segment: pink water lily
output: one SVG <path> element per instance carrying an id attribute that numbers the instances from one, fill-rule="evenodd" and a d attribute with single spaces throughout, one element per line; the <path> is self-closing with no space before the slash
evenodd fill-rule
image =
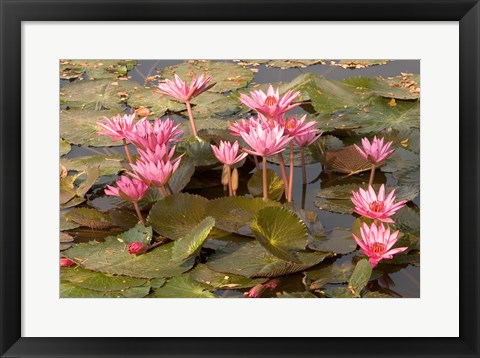
<path id="1" fill-rule="evenodd" d="M 274 90 L 272 86 L 270 85 L 266 93 L 260 90 L 255 90 L 250 93 L 250 96 L 243 94 L 240 95 L 240 101 L 248 107 L 258 112 L 267 117 L 272 124 L 274 118 L 300 105 L 300 103 L 291 104 L 300 93 L 299 91 L 294 93 L 290 90 L 282 96 L 279 95 L 279 89 Z"/>
<path id="2" fill-rule="evenodd" d="M 176 157 L 173 161 L 169 160 L 157 160 L 156 162 L 147 160 L 140 158 L 135 164 L 131 165 L 134 172 L 132 175 L 141 180 L 146 184 L 150 186 L 158 187 L 159 188 L 165 186 L 168 182 L 172 175 L 178 168 L 180 164 L 181 157 Z"/>
<path id="3" fill-rule="evenodd" d="M 385 228 L 381 222 L 377 227 L 377 224 L 373 223 L 369 226 L 364 222 L 360 229 L 361 239 L 354 234 L 352 235 L 364 254 L 369 257 L 369 261 L 372 267 L 374 267 L 383 259 L 392 259 L 394 255 L 404 251 L 408 249 L 408 247 L 403 247 L 392 249 L 393 245 L 397 242 L 399 233 L 398 230 L 391 234 L 389 227 Z"/>
<path id="4" fill-rule="evenodd" d="M 135 126 L 133 131 L 128 132 L 127 139 L 139 148 L 144 150 L 149 149 L 154 151 L 157 146 L 161 146 L 171 142 L 177 142 L 181 139 L 177 138 L 183 134 L 182 130 L 177 128 L 180 126 L 172 120 L 168 118 L 164 120 L 156 119 L 153 121 L 153 125 L 146 119 L 140 120 Z"/>
<path id="5" fill-rule="evenodd" d="M 206 77 L 202 74 L 199 78 L 193 77 L 189 85 L 184 81 L 175 73 L 174 80 L 165 80 L 165 82 L 158 85 L 160 94 L 161 93 L 184 102 L 190 101 L 190 99 L 197 96 L 209 88 L 207 85 L 212 78 L 209 76 Z"/>
<path id="6" fill-rule="evenodd" d="M 245 141 L 253 150 L 249 150 L 245 149 L 245 151 L 251 154 L 266 157 L 274 155 L 285 150 L 286 145 L 294 139 L 284 133 L 284 129 L 277 125 L 264 128 L 261 123 L 257 122 L 251 125 L 248 133 L 242 131 L 240 134 Z"/>
<path id="7" fill-rule="evenodd" d="M 116 196 L 128 201 L 137 202 L 143 198 L 145 194 L 149 187 L 142 181 L 135 178 L 130 178 L 126 176 L 122 176 L 116 183 L 117 187 L 112 186 L 108 185 L 104 192 L 108 195 L 112 196 Z"/>
<path id="8" fill-rule="evenodd" d="M 323 132 L 316 130 L 314 131 L 308 132 L 304 134 L 298 135 L 296 135 L 294 139 L 296 144 L 300 147 L 303 148 L 308 146 L 312 144 L 319 139 Z"/>
<path id="9" fill-rule="evenodd" d="M 317 131 L 315 127 L 318 122 L 314 121 L 306 122 L 306 114 L 299 119 L 294 118 L 296 117 L 290 116 L 289 118 L 285 118 L 281 124 L 283 125 L 285 133 L 293 137 L 300 136 L 313 132 L 314 133 Z"/>
<path id="10" fill-rule="evenodd" d="M 239 162 L 245 158 L 249 154 L 245 153 L 242 153 L 238 155 L 239 145 L 238 141 L 235 141 L 233 144 L 229 142 L 225 141 L 221 141 L 218 147 L 211 145 L 213 151 L 217 159 L 222 163 L 228 166 L 231 166 Z"/>
<path id="11" fill-rule="evenodd" d="M 393 142 L 384 143 L 384 138 L 379 139 L 375 136 L 371 143 L 369 141 L 366 137 L 362 139 L 362 149 L 355 144 L 354 146 L 360 155 L 373 164 L 377 165 L 387 159 L 391 155 L 392 155 L 395 149 L 390 149 Z"/>
<path id="12" fill-rule="evenodd" d="M 127 134 L 128 134 L 134 130 L 135 124 L 134 120 L 135 118 L 135 114 L 130 115 L 126 114 L 122 116 L 120 115 L 115 116 L 110 119 L 104 116 L 104 122 L 97 122 L 97 125 L 101 127 L 104 130 L 97 133 L 99 134 L 111 137 L 113 141 L 118 141 L 127 138 Z"/>
<path id="13" fill-rule="evenodd" d="M 156 162 L 160 160 L 165 162 L 169 160 L 172 161 L 176 160 L 173 159 L 176 147 L 177 146 L 172 146 L 169 150 L 168 145 L 165 144 L 161 145 L 157 145 L 154 150 L 147 148 L 146 150 L 138 149 L 138 152 L 140 155 L 141 160 L 146 161 Z"/>
<path id="14" fill-rule="evenodd" d="M 228 128 L 233 136 L 237 136 L 240 137 L 242 132 L 243 133 L 247 133 L 247 135 L 250 131 L 251 126 L 257 123 L 258 122 L 254 117 L 250 117 L 250 119 L 242 119 L 232 122 L 228 127 Z"/>
<path id="15" fill-rule="evenodd" d="M 388 223 L 392 223 L 394 222 L 390 217 L 403 207 L 407 201 L 403 199 L 395 204 L 395 188 L 385 197 L 385 187 L 382 183 L 377 196 L 372 186 L 369 186 L 368 191 L 361 188 L 360 187 L 358 192 L 352 191 L 352 201 L 355 206 L 354 212 L 366 217 Z"/>

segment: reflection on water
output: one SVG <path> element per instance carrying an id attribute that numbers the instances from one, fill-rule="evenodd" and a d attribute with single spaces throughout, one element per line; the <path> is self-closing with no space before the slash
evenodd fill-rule
<path id="1" fill-rule="evenodd" d="M 295 167 L 296 185 L 292 186 L 296 205 L 301 206 L 306 210 L 315 212 L 326 231 L 336 228 L 350 228 L 355 220 L 355 216 L 333 213 L 319 209 L 312 204 L 319 189 L 334 185 L 352 183 L 359 183 L 368 181 L 368 173 L 345 178 L 337 174 L 323 172 L 320 163 L 307 166 L 307 186 L 301 186 L 301 167 Z M 419 74 L 420 62 L 415 60 L 403 60 L 390 62 L 384 65 L 351 70 L 325 65 L 316 65 L 300 69 L 295 68 L 284 70 L 277 68 L 268 68 L 264 65 L 257 67 L 259 71 L 255 74 L 254 82 L 259 84 L 286 81 L 290 81 L 300 74 L 310 72 L 324 76 L 328 79 L 341 80 L 348 77 L 361 76 L 371 77 L 376 76 L 396 76 L 403 72 Z M 387 292 L 395 297 L 420 297 L 420 268 L 413 266 L 402 267 L 391 265 L 391 272 L 369 283 L 372 289 L 382 292 Z M 129 74 L 134 81 L 145 83 L 145 78 L 154 74 L 160 69 L 183 62 L 174 60 L 157 61 L 153 60 L 140 60 L 138 65 Z M 281 277 L 281 284 L 279 289 L 289 292 L 304 291 L 303 273 L 298 273 Z M 100 149 L 72 146 L 72 151 L 65 157 L 70 158 L 87 155 L 101 154 Z M 222 186 L 219 185 L 205 189 L 189 190 L 210 198 L 224 195 Z M 100 233 L 93 234 L 91 230 L 73 230 L 78 236 L 77 241 L 83 241 L 87 238 L 100 240 L 107 235 Z M 102 196 L 94 198 L 92 205 L 103 210 L 111 209 L 111 200 Z M 390 174 L 378 172 L 375 178 L 375 182 L 383 182 L 393 185 L 397 184 L 395 180 Z M 230 297 L 239 297 L 243 295 L 240 291 L 229 290 L 223 291 L 216 291 L 219 296 Z M 239 196 L 247 193 L 246 183 L 249 177 L 243 174 L 238 192 Z M 353 253 L 336 258 L 337 262 L 344 262 L 352 259 Z M 122 147 L 112 147 L 107 151 L 123 153 Z M 269 164 L 270 168 L 274 170 L 281 176 L 279 165 Z M 243 168 L 245 174 L 252 173 L 253 167 L 250 163 L 250 167 Z M 218 176 L 219 183 L 220 171 L 214 172 L 209 171 L 209 175 Z M 304 109 L 298 108 L 296 114 L 301 114 Z M 419 206 L 419 196 L 413 202 Z M 178 119 L 183 117 L 173 115 L 169 117 Z M 130 146 L 130 151 L 135 152 L 135 146 Z M 206 173 L 196 175 L 201 177 Z"/>

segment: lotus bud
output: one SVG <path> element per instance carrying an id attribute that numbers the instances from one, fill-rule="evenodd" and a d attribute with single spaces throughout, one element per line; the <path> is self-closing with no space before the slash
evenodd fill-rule
<path id="1" fill-rule="evenodd" d="M 237 168 L 233 169 L 231 179 L 232 183 L 231 183 L 233 194 L 236 195 L 236 191 L 238 190 L 239 182 L 239 176 Z"/>
<path id="2" fill-rule="evenodd" d="M 60 266 L 63 267 L 70 267 L 76 264 L 75 263 L 75 262 L 67 258 L 60 258 Z"/>
<path id="3" fill-rule="evenodd" d="M 249 298 L 261 298 L 261 296 L 266 289 L 267 289 L 264 285 L 260 284 L 259 284 L 250 289 L 249 291 L 244 293 L 245 296 Z"/>
<path id="4" fill-rule="evenodd" d="M 227 191 L 228 189 L 228 173 L 230 169 L 228 166 L 224 165 L 223 167 L 221 179 L 221 182 L 224 187 L 224 191 Z"/>
<path id="5" fill-rule="evenodd" d="M 134 242 L 128 245 L 128 250 L 131 255 L 139 255 L 144 254 L 146 253 L 148 249 L 148 245 L 138 242 Z"/>

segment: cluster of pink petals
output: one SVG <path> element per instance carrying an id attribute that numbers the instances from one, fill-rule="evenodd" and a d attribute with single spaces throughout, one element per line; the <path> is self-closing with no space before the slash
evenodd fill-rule
<path id="1" fill-rule="evenodd" d="M 117 187 L 109 186 L 108 184 L 105 190 L 105 194 L 112 196 L 116 196 L 128 201 L 137 202 L 142 199 L 149 187 L 143 182 L 135 178 L 130 178 L 126 176 L 122 176 L 119 180 L 116 181 Z"/>
<path id="2" fill-rule="evenodd" d="M 237 121 L 232 122 L 229 126 L 228 128 L 233 136 L 237 136 L 240 137 L 242 132 L 243 133 L 247 133 L 247 135 L 250 131 L 250 127 L 258 122 L 254 117 L 250 117 L 250 119 L 241 119 Z"/>
<path id="3" fill-rule="evenodd" d="M 322 132 L 318 130 L 314 130 L 300 135 L 296 135 L 294 139 L 296 144 L 300 147 L 306 147 L 317 141 L 322 134 Z"/>
<path id="4" fill-rule="evenodd" d="M 299 91 L 294 93 L 290 90 L 282 96 L 280 97 L 278 87 L 275 91 L 271 85 L 270 85 L 266 93 L 260 90 L 255 90 L 250 93 L 250 96 L 243 94 L 240 95 L 240 101 L 248 107 L 260 113 L 270 119 L 277 117 L 294 108 L 300 105 L 300 103 L 291 104 L 300 93 Z"/>
<path id="5" fill-rule="evenodd" d="M 362 146 L 363 150 L 355 144 L 354 146 L 360 155 L 373 164 L 378 164 L 382 162 L 386 159 L 393 153 L 395 149 L 390 149 L 392 143 L 391 141 L 384 144 L 384 138 L 379 139 L 375 136 L 371 143 L 369 141 L 366 137 L 362 139 Z"/>
<path id="6" fill-rule="evenodd" d="M 377 196 L 372 186 L 369 186 L 368 191 L 361 188 L 360 187 L 358 192 L 352 191 L 352 201 L 355 206 L 354 211 L 362 216 L 388 223 L 392 223 L 394 222 L 390 217 L 403 207 L 407 201 L 403 200 L 395 203 L 395 188 L 385 197 L 385 187 L 382 183 Z"/>
<path id="7" fill-rule="evenodd" d="M 373 222 L 370 227 L 364 222 L 361 228 L 360 227 L 361 239 L 359 239 L 354 233 L 352 235 L 364 254 L 369 257 L 369 261 L 372 267 L 376 266 L 381 259 L 392 259 L 395 254 L 405 251 L 409 247 L 403 247 L 392 249 L 393 245 L 397 242 L 399 233 L 398 230 L 391 234 L 389 227 L 385 228 L 381 222 L 378 226 Z"/>
<path id="8" fill-rule="evenodd" d="M 287 135 L 285 135 L 283 128 L 277 125 L 270 127 L 264 127 L 261 122 L 251 123 L 251 125 L 248 133 L 244 132 L 239 133 L 244 140 L 253 150 L 244 149 L 247 153 L 264 157 L 272 156 L 285 150 L 286 145 L 290 143 L 294 138 Z"/>
<path id="9" fill-rule="evenodd" d="M 159 92 L 166 95 L 174 98 L 184 102 L 190 101 L 190 99 L 197 96 L 209 88 L 207 85 L 211 78 L 210 76 L 204 77 L 203 73 L 199 78 L 193 77 L 190 86 L 177 75 L 175 73 L 174 80 L 167 80 L 163 83 L 159 84 Z"/>
<path id="10" fill-rule="evenodd" d="M 143 243 L 138 242 L 134 242 L 127 245 L 129 253 L 129 254 L 134 255 L 138 255 L 145 254 L 148 250 L 149 246 Z"/>
<path id="11" fill-rule="evenodd" d="M 136 146 L 139 148 L 144 150 L 149 149 L 154 150 L 158 145 L 162 146 L 170 142 L 177 142 L 180 140 L 177 138 L 183 134 L 182 130 L 177 128 L 180 126 L 172 120 L 168 118 L 164 120 L 156 119 L 153 121 L 153 125 L 146 119 L 142 119 L 137 123 L 132 131 L 126 133 L 126 138 Z"/>
<path id="12" fill-rule="evenodd" d="M 242 153 L 237 156 L 239 149 L 239 144 L 237 140 L 233 144 L 229 142 L 225 141 L 220 141 L 219 147 L 211 145 L 213 151 L 217 159 L 224 164 L 228 166 L 231 166 L 239 162 L 245 158 L 249 153 Z"/>
<path id="13" fill-rule="evenodd" d="M 104 123 L 100 122 L 97 122 L 97 125 L 104 129 L 97 133 L 99 134 L 111 137 L 113 141 L 117 141 L 122 140 L 127 138 L 127 134 L 133 132 L 135 127 L 135 114 L 128 115 L 124 114 L 123 116 L 119 115 L 115 116 L 110 119 L 104 116 Z"/>
<path id="14" fill-rule="evenodd" d="M 317 123 L 316 121 L 305 122 L 306 118 L 306 114 L 299 119 L 294 118 L 296 117 L 291 116 L 285 119 L 280 124 L 283 125 L 285 133 L 293 137 L 304 135 L 308 133 L 317 131 L 315 127 Z"/>
<path id="15" fill-rule="evenodd" d="M 244 293 L 245 296 L 249 298 L 261 298 L 264 292 L 268 290 L 274 291 L 279 285 L 280 284 L 280 280 L 276 279 L 271 279 L 273 280 L 270 280 L 264 284 L 259 284 L 253 287 L 247 292 Z"/>

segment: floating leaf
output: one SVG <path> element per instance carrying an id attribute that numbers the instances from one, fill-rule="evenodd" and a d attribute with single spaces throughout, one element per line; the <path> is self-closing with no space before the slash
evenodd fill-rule
<path id="1" fill-rule="evenodd" d="M 209 201 L 207 211 L 209 215 L 215 218 L 217 228 L 230 232 L 234 232 L 242 234 L 250 234 L 249 224 L 260 210 L 267 207 L 275 206 L 279 207 L 281 205 L 277 202 L 268 200 L 266 201 L 261 198 L 235 197 L 224 197 L 218 199 Z"/>
<path id="2" fill-rule="evenodd" d="M 154 230 L 161 235 L 169 238 L 173 240 L 178 240 L 186 235 L 199 223 L 206 217 L 206 209 L 209 201 L 201 196 L 183 193 L 178 193 L 166 197 L 158 201 L 152 208 L 149 215 L 149 219 Z M 209 213 L 211 216 L 215 216 Z"/>
<path id="3" fill-rule="evenodd" d="M 76 195 L 80 197 L 84 197 L 85 195 L 89 190 L 95 183 L 99 177 L 100 175 L 100 171 L 99 167 L 90 167 L 85 170 L 86 179 L 81 183 L 77 189 L 76 194 Z"/>
<path id="4" fill-rule="evenodd" d="M 351 230 L 337 228 L 332 230 L 326 237 L 314 240 L 309 242 L 308 246 L 310 249 L 318 251 L 331 252 L 338 254 L 346 254 L 355 251 L 357 245 L 355 241 L 352 236 Z"/>
<path id="5" fill-rule="evenodd" d="M 142 298 L 148 295 L 150 291 L 150 286 L 140 287 L 133 287 L 122 290 L 114 291 L 98 291 L 85 288 L 77 286 L 67 281 L 60 281 L 60 297 L 63 298 Z"/>
<path id="6" fill-rule="evenodd" d="M 266 63 L 266 67 L 277 67 L 282 69 L 297 68 L 305 68 L 308 66 L 310 66 L 318 64 L 325 64 L 325 62 L 321 60 L 271 60 Z"/>
<path id="7" fill-rule="evenodd" d="M 243 109 L 241 103 L 235 98 L 217 93 L 207 92 L 192 99 L 191 103 L 193 104 L 192 108 L 192 112 L 195 119 L 206 118 L 204 119 L 218 117 L 229 118 Z"/>
<path id="8" fill-rule="evenodd" d="M 405 206 L 397 212 L 392 218 L 395 222 L 395 226 L 403 232 L 406 233 L 411 233 L 417 236 L 420 236 L 420 214 L 414 210 L 407 206 Z"/>
<path id="9" fill-rule="evenodd" d="M 85 226 L 89 227 L 93 229 L 100 229 L 104 230 L 115 226 L 115 225 L 108 215 L 99 211 L 95 209 L 86 207 L 76 208 L 66 214 L 66 218 L 79 224 Z"/>
<path id="10" fill-rule="evenodd" d="M 362 258 L 357 264 L 353 272 L 351 277 L 348 282 L 349 288 L 351 288 L 355 293 L 359 295 L 360 293 L 367 284 L 370 279 L 372 272 L 372 267 L 368 260 Z"/>
<path id="11" fill-rule="evenodd" d="M 123 164 L 126 160 L 125 156 L 118 154 L 114 154 L 110 155 L 102 155 L 84 156 L 66 159 L 62 158 L 60 162 L 63 165 L 70 171 L 74 171 L 81 172 L 86 170 L 90 167 L 98 167 L 100 172 L 98 173 L 103 176 L 108 175 L 115 175 L 122 171 L 126 169 Z"/>
<path id="12" fill-rule="evenodd" d="M 169 184 L 173 192 L 174 193 L 178 193 L 182 191 L 186 187 L 189 182 L 195 171 L 195 166 L 194 162 L 191 158 L 187 156 L 183 156 L 180 163 L 178 169 L 174 172 L 169 181 Z"/>
<path id="13" fill-rule="evenodd" d="M 71 147 L 70 143 L 66 142 L 64 139 L 60 138 L 60 156 L 62 156 L 69 153 L 71 151 Z"/>
<path id="14" fill-rule="evenodd" d="M 361 297 L 366 298 L 391 298 L 393 297 L 387 294 L 375 291 L 371 291 L 369 292 L 368 292 Z"/>
<path id="15" fill-rule="evenodd" d="M 76 268 L 61 268 L 60 273 L 60 279 L 63 281 L 67 281 L 79 287 L 85 288 L 98 291 L 114 291 L 123 290 L 131 287 L 135 287 L 143 285 L 148 281 L 145 279 L 141 279 L 124 276 L 115 276 L 87 270 L 78 267 Z"/>
<path id="16" fill-rule="evenodd" d="M 170 280 L 163 286 L 155 290 L 149 297 L 154 298 L 215 298 L 215 295 L 208 291 L 208 286 L 203 285 L 198 282 L 194 280 L 188 275 L 183 275 L 174 277 Z"/>
<path id="17" fill-rule="evenodd" d="M 284 260 L 298 263 L 302 262 L 289 250 L 303 250 L 306 246 L 307 231 L 305 226 L 301 220 L 293 213 L 282 208 L 278 207 L 265 208 L 259 211 L 255 219 L 250 226 L 255 237 L 265 249 L 274 255 Z"/>
<path id="18" fill-rule="evenodd" d="M 214 154 L 209 142 L 200 141 L 196 141 L 186 143 L 182 145 L 185 148 L 179 148 L 180 150 L 184 149 L 187 154 L 193 161 L 196 166 L 207 166 L 218 165 L 218 161 Z"/>
<path id="19" fill-rule="evenodd" d="M 364 59 L 357 60 L 359 59 L 355 60 L 347 59 L 349 60 L 330 61 L 331 66 L 336 66 L 341 67 L 345 69 L 360 69 L 372 66 L 382 65 L 387 63 L 391 61 L 392 60 L 362 60 Z"/>
<path id="20" fill-rule="evenodd" d="M 354 146 L 348 146 L 341 149 L 333 151 L 326 151 L 324 155 L 320 157 L 321 163 L 327 167 L 336 171 L 350 175 L 351 175 L 370 170 L 372 166 L 370 162 L 360 155 Z"/>
<path id="21" fill-rule="evenodd" d="M 122 239 L 118 240 L 119 236 L 109 236 L 102 243 L 92 242 L 77 245 L 64 252 L 64 256 L 81 263 L 81 266 L 87 269 L 117 275 L 124 275 L 141 278 L 158 278 L 175 276 L 189 270 L 194 265 L 194 258 L 188 259 L 182 263 L 171 261 L 172 253 L 173 243 L 164 244 L 142 255 L 130 255 L 127 248 L 127 244 Z M 138 238 L 142 241 L 142 236 Z"/>
<path id="22" fill-rule="evenodd" d="M 268 197 L 272 200 L 279 200 L 283 196 L 284 190 L 284 184 L 282 179 L 271 169 L 267 169 L 267 179 Z M 248 189 L 251 194 L 256 197 L 263 195 L 263 170 L 257 170 L 252 176 L 248 182 Z"/>
<path id="23" fill-rule="evenodd" d="M 75 222 L 74 221 L 67 218 L 67 216 L 68 212 L 61 210 L 60 213 L 60 229 L 61 231 L 74 229 L 80 227 L 80 225 Z"/>
<path id="24" fill-rule="evenodd" d="M 382 171 L 387 172 L 393 172 L 410 170 L 419 167 L 420 163 L 420 156 L 411 151 L 401 148 L 396 148 L 395 152 L 386 160 L 386 164 L 382 167 Z"/>
<path id="25" fill-rule="evenodd" d="M 99 135 L 98 133 L 102 128 L 96 124 L 102 121 L 104 116 L 109 118 L 122 113 L 124 109 L 117 109 L 119 110 L 107 111 L 81 110 L 60 111 L 60 135 L 67 141 L 72 144 L 98 147 L 123 145 L 122 141 L 113 142 L 108 136 Z"/>
<path id="26" fill-rule="evenodd" d="M 414 100 L 419 98 L 419 91 L 414 87 L 406 87 L 401 85 L 398 80 L 402 76 L 399 76 L 395 78 L 385 78 L 381 77 L 373 78 L 365 78 L 359 77 L 349 78 L 344 81 L 346 83 L 353 86 L 367 88 L 372 90 L 378 95 L 387 98 L 401 100 Z"/>
<path id="27" fill-rule="evenodd" d="M 319 263 L 331 255 L 330 253 L 301 251 L 296 254 L 301 263 L 299 264 L 292 262 L 282 260 L 271 254 L 257 241 L 252 242 L 227 246 L 219 249 L 211 256 L 207 262 L 207 266 L 214 271 L 229 273 L 250 277 L 275 277 L 304 270 Z"/>
<path id="28" fill-rule="evenodd" d="M 342 287 L 330 287 L 326 289 L 325 289 L 324 293 L 327 297 L 338 298 L 358 298 L 360 297 L 353 292 L 352 292 L 350 288 L 345 286 L 340 286 Z"/>
<path id="29" fill-rule="evenodd" d="M 262 278 L 252 279 L 232 274 L 228 274 L 217 272 L 210 269 L 204 264 L 201 264 L 196 266 L 193 270 L 189 272 L 190 277 L 196 281 L 218 289 L 234 289 L 247 288 L 252 287 L 258 284 L 262 284 L 268 280 L 267 278 Z"/>
<path id="30" fill-rule="evenodd" d="M 319 298 L 312 293 L 307 291 L 303 291 L 305 292 L 282 292 L 282 294 L 281 295 L 277 295 L 278 298 Z"/>
<path id="31" fill-rule="evenodd" d="M 90 79 L 115 79 L 118 77 L 123 77 L 127 75 L 128 70 L 132 69 L 137 65 L 137 61 L 133 60 L 62 60 L 60 67 L 61 79 L 67 79 L 76 78 L 85 72 Z"/>
<path id="32" fill-rule="evenodd" d="M 182 261 L 186 259 L 190 256 L 194 255 L 198 252 L 204 241 L 205 241 L 215 224 L 215 219 L 209 216 L 202 221 L 194 227 L 193 227 L 191 231 L 183 237 L 178 240 L 174 243 L 172 259 L 178 261 Z"/>
<path id="33" fill-rule="evenodd" d="M 352 191 L 357 191 L 360 185 L 352 184 L 347 184 L 345 185 L 339 185 L 321 189 L 316 195 L 318 200 L 314 201 L 314 205 L 323 210 L 341 213 L 346 214 L 352 214 L 354 207 L 351 201 Z"/>
<path id="34" fill-rule="evenodd" d="M 128 245 L 129 244 L 134 242 L 138 242 L 143 243 L 147 245 L 150 245 L 153 235 L 152 229 L 150 226 L 146 227 L 141 223 L 139 222 L 136 226 L 123 233 L 116 235 L 117 240 L 124 243 Z"/>
<path id="35" fill-rule="evenodd" d="M 184 103 L 176 101 L 169 97 L 160 93 L 157 88 L 147 88 L 130 80 L 131 85 L 136 89 L 128 91 L 128 95 L 127 104 L 130 106 L 135 108 L 144 107 L 148 109 L 152 117 L 159 117 L 163 115 L 168 111 L 177 112 L 187 109 Z"/>
<path id="36" fill-rule="evenodd" d="M 198 77 L 202 74 L 213 77 L 212 78 L 211 82 L 216 84 L 209 90 L 215 92 L 225 92 L 235 90 L 239 88 L 246 87 L 253 79 L 253 72 L 230 62 L 210 61 L 188 61 L 181 64 L 166 68 L 161 74 L 163 78 L 172 79 L 175 74 L 179 75 L 186 82 L 190 83 L 192 77 L 194 76 Z"/>
<path id="37" fill-rule="evenodd" d="M 355 267 L 349 260 L 341 264 L 335 262 L 331 264 L 322 264 L 323 267 L 316 269 L 307 271 L 306 273 L 308 278 L 313 281 L 311 284 L 311 289 L 318 289 L 322 287 L 328 283 L 335 284 L 348 282 L 348 281 L 352 274 Z"/>

